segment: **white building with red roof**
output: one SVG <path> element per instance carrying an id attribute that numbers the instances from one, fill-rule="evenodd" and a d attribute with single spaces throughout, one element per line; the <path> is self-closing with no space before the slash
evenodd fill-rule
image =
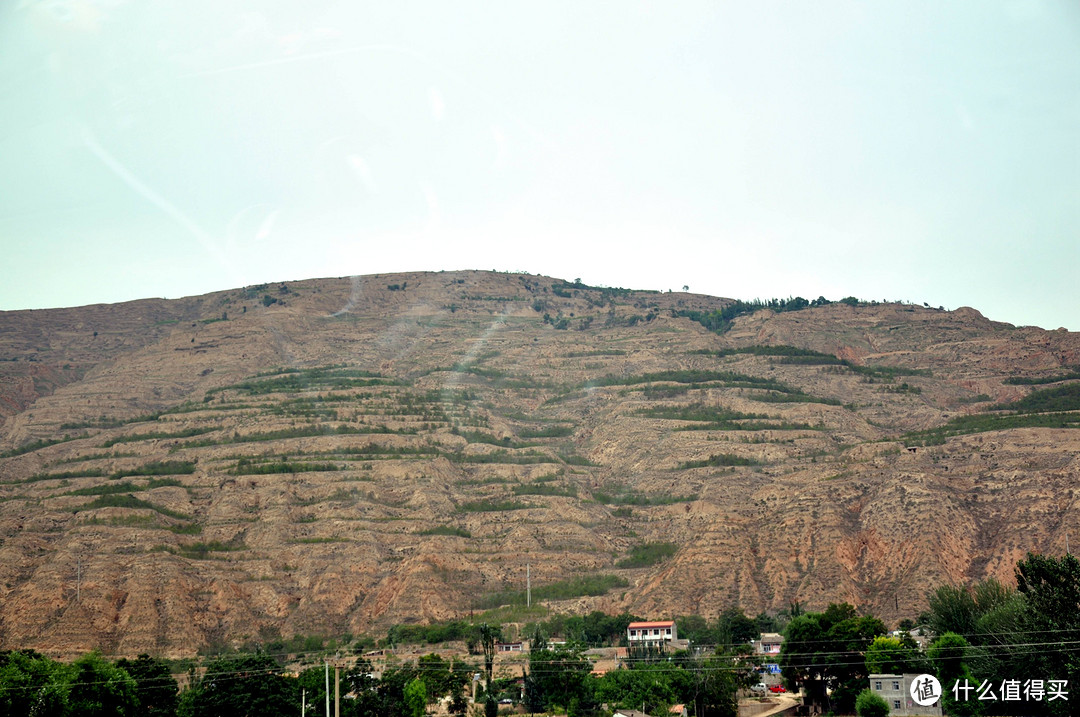
<path id="1" fill-rule="evenodd" d="M 627 628 L 627 640 L 629 648 L 642 647 L 660 647 L 678 639 L 676 626 L 674 621 L 657 621 L 653 622 L 631 622 Z"/>

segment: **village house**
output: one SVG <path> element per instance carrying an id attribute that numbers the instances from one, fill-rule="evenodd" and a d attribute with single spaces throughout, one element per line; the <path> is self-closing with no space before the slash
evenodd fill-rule
<path id="1" fill-rule="evenodd" d="M 869 674 L 870 689 L 876 694 L 883 698 L 889 707 L 891 717 L 921 716 L 942 717 L 942 708 L 940 699 L 933 705 L 921 706 L 915 702 L 911 695 L 911 684 L 921 675 L 913 674 Z"/>
<path id="2" fill-rule="evenodd" d="M 674 621 L 659 621 L 655 622 L 631 622 L 627 628 L 627 640 L 630 648 L 663 648 L 669 643 L 678 639 L 676 626 Z"/>
<path id="3" fill-rule="evenodd" d="M 755 653 L 761 655 L 780 655 L 782 644 L 784 639 L 782 634 L 777 633 L 761 633 L 759 641 L 755 644 Z"/>
<path id="4" fill-rule="evenodd" d="M 519 641 L 520 642 L 499 642 L 495 644 L 495 651 L 501 653 L 529 652 L 529 647 L 527 643 Z"/>

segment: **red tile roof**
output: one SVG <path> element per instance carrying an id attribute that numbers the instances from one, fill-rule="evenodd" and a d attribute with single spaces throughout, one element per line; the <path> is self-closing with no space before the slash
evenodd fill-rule
<path id="1" fill-rule="evenodd" d="M 656 622 L 633 622 L 628 625 L 628 629 L 636 629 L 659 628 L 674 627 L 674 621 L 660 621 Z"/>

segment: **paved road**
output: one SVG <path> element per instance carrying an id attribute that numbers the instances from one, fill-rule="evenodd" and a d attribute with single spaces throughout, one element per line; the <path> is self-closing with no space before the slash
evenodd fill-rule
<path id="1" fill-rule="evenodd" d="M 791 708 L 799 703 L 798 699 L 788 694 L 780 694 L 776 695 L 771 695 L 769 699 L 774 699 L 778 702 L 768 710 L 756 713 L 753 717 L 767 717 L 779 714 Z M 752 702 L 752 704 L 761 704 L 756 702 Z"/>

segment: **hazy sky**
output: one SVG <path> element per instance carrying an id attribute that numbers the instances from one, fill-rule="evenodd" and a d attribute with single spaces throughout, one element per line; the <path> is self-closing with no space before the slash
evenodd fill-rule
<path id="1" fill-rule="evenodd" d="M 1080 331 L 1080 5 L 1074 2 L 608 2 L 278 2 L 267 0 L 7 0 L 0 13 L 0 309 L 53 307 L 161 296 L 171 298 L 269 281 L 411 270 L 470 269 L 522 270 L 597 284 L 692 291 L 739 298 L 847 296 L 975 307 L 992 319 Z"/>

